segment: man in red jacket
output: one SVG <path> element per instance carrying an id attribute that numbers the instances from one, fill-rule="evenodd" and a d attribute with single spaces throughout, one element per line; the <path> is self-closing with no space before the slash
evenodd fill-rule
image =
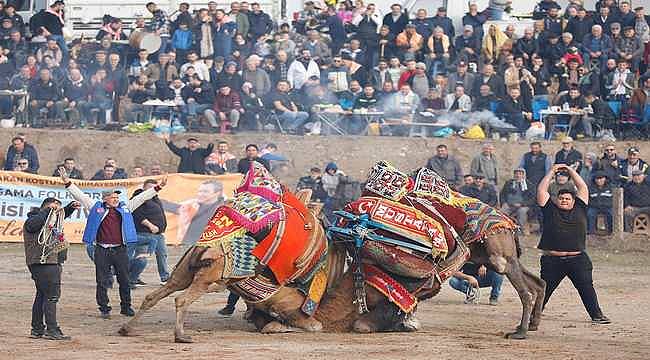
<path id="1" fill-rule="evenodd" d="M 231 89 L 227 83 L 223 83 L 219 85 L 219 90 L 216 95 L 213 107 L 214 112 L 216 113 L 220 121 L 229 121 L 232 129 L 234 130 L 238 125 L 240 117 L 244 112 L 244 108 L 242 107 L 240 95 L 235 91 Z"/>

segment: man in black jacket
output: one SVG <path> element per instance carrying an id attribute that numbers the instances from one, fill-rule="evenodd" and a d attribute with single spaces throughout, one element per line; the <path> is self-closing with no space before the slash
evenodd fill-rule
<path id="1" fill-rule="evenodd" d="M 572 167 L 579 173 L 582 168 L 583 155 L 573 147 L 573 138 L 566 136 L 562 141 L 562 148 L 555 155 L 555 164 L 565 164 L 568 166 Z"/>
<path id="2" fill-rule="evenodd" d="M 40 243 L 41 231 L 46 224 L 48 217 L 52 211 L 60 211 L 61 204 L 59 200 L 50 197 L 44 200 L 39 209 L 34 209 L 28 213 L 28 217 L 23 226 L 23 234 L 26 262 L 37 290 L 32 309 L 31 330 L 30 338 L 43 338 L 51 340 L 69 340 L 70 336 L 64 335 L 58 325 L 57 321 L 56 306 L 60 296 L 60 292 L 62 264 L 66 260 L 67 250 L 46 253 L 49 249 L 44 249 L 44 245 Z M 74 200 L 63 209 L 64 213 L 58 216 L 69 217 L 80 205 Z M 50 236 L 57 237 L 56 232 L 52 232 Z M 45 252 L 46 256 L 42 257 Z"/>
<path id="3" fill-rule="evenodd" d="M 391 12 L 385 15 L 383 19 L 383 25 L 388 26 L 393 34 L 397 34 L 401 33 L 409 22 L 409 19 L 407 13 L 403 11 L 402 6 L 398 4 L 392 4 L 391 7 Z"/>
<path id="4" fill-rule="evenodd" d="M 34 128 L 35 127 L 41 127 L 44 125 L 39 122 L 40 118 L 39 113 L 42 112 L 47 116 L 49 116 L 59 120 L 64 119 L 64 104 L 61 89 L 52 81 L 50 71 L 47 69 L 41 69 L 39 72 L 39 78 L 30 85 L 28 93 L 30 94 L 30 109 Z"/>
<path id="5" fill-rule="evenodd" d="M 585 35 L 591 33 L 591 29 L 594 24 L 593 19 L 587 16 L 587 12 L 585 8 L 581 7 L 578 10 L 577 17 L 569 19 L 567 26 L 564 31 L 571 33 L 573 36 L 574 41 L 581 44 Z"/>
<path id="6" fill-rule="evenodd" d="M 588 228 L 587 226 L 588 234 L 594 234 L 596 229 L 596 220 L 598 215 L 603 214 L 606 216 L 606 224 L 608 233 L 611 233 L 613 221 L 612 209 L 613 205 L 613 198 L 612 187 L 609 183 L 607 174 L 603 172 L 597 172 L 594 176 L 594 180 L 590 182 L 589 191 L 589 202 L 587 212 Z"/>
<path id="7" fill-rule="evenodd" d="M 624 205 L 625 231 L 630 233 L 633 229 L 633 222 L 635 217 L 640 214 L 646 214 L 650 215 L 650 183 L 646 180 L 645 175 L 642 170 L 634 170 L 632 173 L 632 181 L 625 185 L 624 190 Z"/>
<path id="8" fill-rule="evenodd" d="M 156 254 L 157 265 L 161 283 L 167 282 L 169 275 L 167 261 L 167 254 L 164 235 L 167 226 L 167 222 L 162 202 L 157 195 L 146 201 L 133 212 L 134 221 L 138 240 L 137 245 L 133 246 L 129 249 L 130 254 L 129 277 L 132 288 L 144 284 L 139 277 L 146 267 L 149 256 Z M 159 183 L 154 179 L 146 179 L 142 189 L 138 189 L 134 192 L 132 197 L 134 197 L 150 188 L 154 187 Z"/>
<path id="9" fill-rule="evenodd" d="M 239 160 L 238 167 L 238 172 L 242 174 L 248 173 L 250 166 L 251 162 L 255 161 L 263 165 L 266 169 L 270 171 L 270 164 L 266 159 L 259 157 L 259 149 L 257 145 L 253 144 L 248 144 L 245 149 L 246 157 Z"/>
<path id="10" fill-rule="evenodd" d="M 516 127 L 519 132 L 525 132 L 528 128 L 532 119 L 532 111 L 529 105 L 520 98 L 520 90 L 517 88 L 513 88 L 509 90 L 509 95 L 500 104 L 498 110 L 499 113 L 503 114 L 506 122 Z"/>
<path id="11" fill-rule="evenodd" d="M 207 148 L 200 148 L 200 144 L 197 138 L 191 137 L 187 139 L 187 146 L 183 148 L 178 148 L 170 139 L 170 134 L 164 134 L 163 139 L 168 148 L 176 155 L 180 157 L 180 161 L 177 172 L 180 173 L 186 173 L 205 174 L 205 158 L 209 156 L 212 153 L 214 146 L 213 142 L 208 144 Z"/>

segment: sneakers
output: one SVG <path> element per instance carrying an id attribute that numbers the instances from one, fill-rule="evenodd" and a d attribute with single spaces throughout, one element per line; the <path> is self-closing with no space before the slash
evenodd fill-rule
<path id="1" fill-rule="evenodd" d="M 48 330 L 44 333 L 42 337 L 43 339 L 52 340 L 70 340 L 71 338 L 70 336 L 64 335 L 60 329 L 61 328 L 57 328 L 53 330 Z"/>
<path id="2" fill-rule="evenodd" d="M 135 283 L 135 284 L 143 286 L 147 285 L 146 284 L 145 282 L 138 278 Z"/>
<path id="3" fill-rule="evenodd" d="M 600 315 L 600 316 L 593 318 L 592 319 L 592 324 L 610 324 L 611 322 L 611 320 L 607 317 L 603 315 Z"/>
<path id="4" fill-rule="evenodd" d="M 466 293 L 466 298 L 464 302 L 466 304 L 478 304 L 480 299 L 480 290 L 471 286 L 469 286 Z"/>
<path id="5" fill-rule="evenodd" d="M 231 317 L 233 314 L 235 310 L 235 308 L 227 305 L 222 309 L 217 312 L 217 314 L 223 317 Z"/>
<path id="6" fill-rule="evenodd" d="M 37 339 L 41 338 L 44 334 L 44 331 L 42 330 L 36 330 L 32 329 L 29 337 L 33 339 Z"/>
<path id="7" fill-rule="evenodd" d="M 135 314 L 135 312 L 132 307 L 129 306 L 128 308 L 124 308 L 120 311 L 120 315 L 121 314 L 128 317 L 133 317 Z"/>
<path id="8" fill-rule="evenodd" d="M 489 303 L 489 305 L 494 306 L 498 305 L 498 298 L 490 298 Z"/>
<path id="9" fill-rule="evenodd" d="M 103 319 L 110 319 L 111 315 L 110 317 L 110 311 L 106 310 L 108 311 L 100 311 L 100 317 Z"/>

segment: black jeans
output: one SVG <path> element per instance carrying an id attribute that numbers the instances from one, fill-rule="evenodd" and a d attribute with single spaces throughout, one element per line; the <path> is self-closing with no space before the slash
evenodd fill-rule
<path id="1" fill-rule="evenodd" d="M 588 255 L 584 251 L 580 255 L 564 257 L 552 256 L 543 255 L 540 260 L 541 266 L 541 278 L 546 281 L 546 292 L 544 302 L 544 307 L 554 291 L 565 277 L 569 277 L 574 286 L 578 291 L 584 306 L 591 318 L 596 318 L 602 316 L 602 312 L 599 306 L 597 296 L 593 286 L 592 273 L 593 268 L 592 263 Z"/>
<path id="2" fill-rule="evenodd" d="M 37 290 L 32 309 L 32 317 L 31 324 L 33 332 L 43 333 L 46 325 L 48 330 L 54 330 L 58 328 L 56 316 L 56 306 L 60 297 L 61 281 L 61 265 L 57 264 L 32 264 L 28 266 Z"/>
<path id="3" fill-rule="evenodd" d="M 112 276 L 111 265 L 115 270 L 119 287 L 120 300 L 121 310 L 131 306 L 131 298 L 129 280 L 129 261 L 127 251 L 127 247 L 123 245 L 116 247 L 105 248 L 98 245 L 94 249 L 94 259 L 96 271 L 96 300 L 100 311 L 105 312 L 111 311 L 107 292 L 112 283 Z"/>
<path id="4" fill-rule="evenodd" d="M 240 298 L 239 295 L 235 294 L 234 292 L 230 292 L 230 293 L 227 300 L 227 307 L 233 308 L 237 305 L 236 304 Z"/>

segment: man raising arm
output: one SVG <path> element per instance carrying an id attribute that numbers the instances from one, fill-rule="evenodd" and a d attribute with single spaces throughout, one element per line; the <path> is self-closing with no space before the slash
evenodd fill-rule
<path id="1" fill-rule="evenodd" d="M 546 283 L 546 293 L 544 301 L 544 307 L 554 291 L 565 277 L 569 277 L 574 286 L 578 291 L 582 301 L 594 324 L 607 324 L 611 322 L 602 312 L 593 286 L 592 273 L 593 267 L 590 259 L 585 250 L 587 219 L 588 187 L 576 171 L 564 164 L 555 164 L 541 181 L 538 187 L 537 202 L 542 209 L 543 219 L 543 229 L 538 248 L 544 252 L 540 260 L 541 266 L 541 277 Z M 576 191 L 565 189 L 560 190 L 555 202 L 551 200 L 548 189 L 551 179 L 559 172 L 564 172 L 568 174 L 576 186 Z"/>

